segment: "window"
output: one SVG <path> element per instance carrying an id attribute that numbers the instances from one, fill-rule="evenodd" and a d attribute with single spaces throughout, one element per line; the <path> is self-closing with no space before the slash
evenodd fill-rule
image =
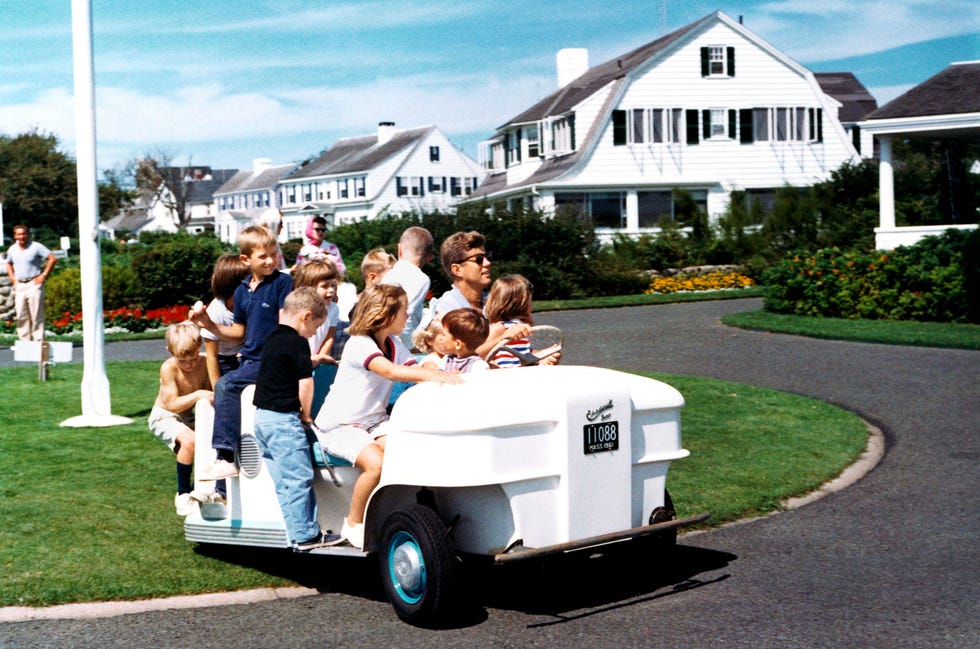
<path id="1" fill-rule="evenodd" d="M 718 77 L 727 78 L 735 76 L 735 48 L 730 46 L 712 45 L 713 46 L 702 47 L 700 51 L 701 57 L 701 77 Z"/>
<path id="2" fill-rule="evenodd" d="M 422 185 L 423 177 L 399 177 L 396 177 L 396 192 L 398 196 L 424 196 L 424 189 Z"/>
<path id="3" fill-rule="evenodd" d="M 574 114 L 571 115 L 547 118 L 541 122 L 542 152 L 542 157 L 560 155 L 574 151 L 575 147 L 575 127 Z"/>
<path id="4" fill-rule="evenodd" d="M 478 185 L 478 178 L 474 177 L 465 177 L 464 180 L 464 193 L 467 195 L 471 195 L 473 191 L 475 191 Z"/>
<path id="5" fill-rule="evenodd" d="M 658 191 L 637 192 L 638 206 L 639 227 L 644 228 L 658 227 L 665 223 L 672 221 L 672 201 L 671 190 Z"/>
<path id="6" fill-rule="evenodd" d="M 614 145 L 675 142 L 681 141 L 682 109 L 653 108 L 646 109 L 614 110 L 612 116 Z"/>
<path id="7" fill-rule="evenodd" d="M 708 139 L 729 139 L 728 118 L 727 111 L 723 109 L 713 109 L 707 111 L 709 118 Z"/>
<path id="8" fill-rule="evenodd" d="M 593 193 L 555 193 L 555 205 L 556 213 L 572 213 L 586 218 L 590 218 L 596 227 L 607 228 L 623 228 L 625 218 L 625 194 L 621 192 L 597 192 Z"/>
<path id="9" fill-rule="evenodd" d="M 348 179 L 342 179 L 337 181 L 338 198 L 343 199 L 349 198 Z"/>
<path id="10" fill-rule="evenodd" d="M 461 178 L 457 177 L 450 178 L 451 196 L 460 196 L 462 192 Z"/>
<path id="11" fill-rule="evenodd" d="M 769 141 L 769 110 L 765 108 L 752 108 L 753 130 L 755 141 Z"/>
<path id="12" fill-rule="evenodd" d="M 365 177 L 359 177 L 354 179 L 355 191 L 357 197 L 365 197 L 366 193 L 366 181 Z"/>
<path id="13" fill-rule="evenodd" d="M 507 166 L 511 166 L 520 163 L 521 159 L 521 129 L 517 128 L 507 134 Z"/>
<path id="14" fill-rule="evenodd" d="M 525 133 L 527 141 L 528 151 L 528 157 L 531 158 L 540 157 L 539 134 L 539 128 L 537 124 L 535 124 L 525 128 Z"/>
<path id="15" fill-rule="evenodd" d="M 428 176 L 428 189 L 430 193 L 443 193 L 445 190 L 445 178 L 440 176 Z"/>
<path id="16" fill-rule="evenodd" d="M 429 146 L 429 154 L 430 162 L 440 162 L 440 146 Z"/>

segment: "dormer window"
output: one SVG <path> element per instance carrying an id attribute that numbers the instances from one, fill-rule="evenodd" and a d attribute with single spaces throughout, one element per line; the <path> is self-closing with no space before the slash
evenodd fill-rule
<path id="1" fill-rule="evenodd" d="M 702 47 L 700 51 L 701 57 L 701 77 L 735 77 L 735 48 L 730 46 L 714 45 L 710 46 Z"/>

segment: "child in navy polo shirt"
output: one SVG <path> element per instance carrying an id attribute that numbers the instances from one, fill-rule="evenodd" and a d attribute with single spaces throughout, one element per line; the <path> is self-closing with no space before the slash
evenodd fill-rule
<path id="1" fill-rule="evenodd" d="M 278 325 L 279 312 L 292 288 L 292 278 L 278 269 L 278 249 L 275 235 L 265 226 L 251 226 L 242 230 L 238 238 L 241 260 L 250 271 L 234 293 L 234 322 L 231 326 L 218 325 L 210 319 L 202 302 L 195 303 L 190 318 L 196 324 L 230 342 L 242 342 L 240 368 L 222 376 L 215 386 L 214 406 L 215 412 L 212 436 L 212 445 L 218 455 L 214 464 L 197 475 L 199 480 L 218 480 L 238 475 L 235 457 L 240 440 L 241 394 L 245 387 L 256 382 L 259 371 L 262 349 L 267 337 Z"/>

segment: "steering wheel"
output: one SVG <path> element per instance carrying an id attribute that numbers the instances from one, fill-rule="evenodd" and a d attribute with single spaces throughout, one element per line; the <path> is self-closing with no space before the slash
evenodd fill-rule
<path id="1" fill-rule="evenodd" d="M 543 360 L 557 353 L 561 352 L 563 344 L 563 334 L 559 328 L 549 325 L 538 325 L 531 328 L 531 332 L 527 337 L 531 344 L 531 353 L 523 352 L 510 347 L 511 339 L 503 339 L 494 346 L 486 356 L 487 360 L 492 363 L 494 358 L 502 351 L 511 354 L 519 360 L 522 366 L 528 366 L 537 365 Z"/>

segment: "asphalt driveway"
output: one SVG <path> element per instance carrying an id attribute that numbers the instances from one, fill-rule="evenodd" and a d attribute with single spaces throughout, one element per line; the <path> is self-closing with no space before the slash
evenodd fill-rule
<path id="1" fill-rule="evenodd" d="M 416 629 L 400 623 L 377 591 L 365 586 L 377 573 L 361 564 L 330 563 L 331 574 L 300 582 L 324 591 L 318 596 L 224 607 L 147 613 L 95 620 L 54 620 L 0 624 L 0 647 L 214 646 L 291 647 L 722 647 L 980 647 L 980 610 L 978 436 L 980 420 L 980 352 L 834 342 L 728 329 L 717 320 L 724 313 L 758 308 L 759 300 L 734 301 L 540 314 L 539 323 L 559 325 L 566 333 L 567 362 L 713 377 L 784 390 L 825 400 L 857 412 L 884 430 L 888 450 L 879 465 L 857 484 L 795 511 L 683 538 L 674 564 L 651 572 L 631 559 L 598 560 L 525 575 L 491 576 L 486 585 L 484 614 L 458 628 L 435 631 Z M 107 359 L 116 357 L 114 343 L 107 346 Z"/>

